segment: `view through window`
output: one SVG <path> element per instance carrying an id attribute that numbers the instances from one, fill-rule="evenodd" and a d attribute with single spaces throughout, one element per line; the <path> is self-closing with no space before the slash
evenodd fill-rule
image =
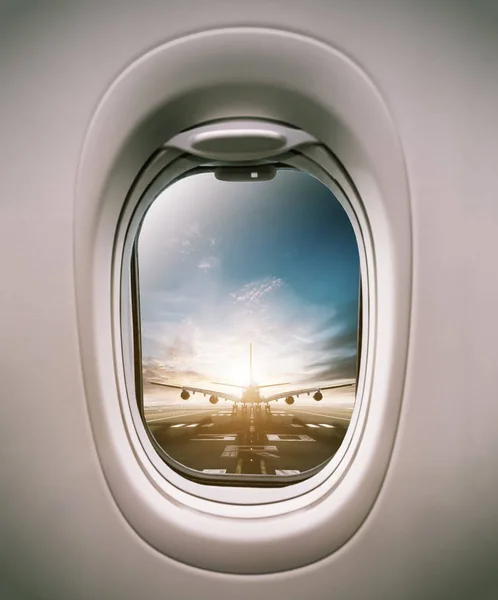
<path id="1" fill-rule="evenodd" d="M 146 426 L 165 454 L 193 470 L 214 475 L 247 474 L 260 480 L 271 474 L 279 476 L 305 473 L 333 457 L 343 441 L 354 407 L 358 353 L 359 253 L 353 227 L 344 209 L 328 188 L 307 173 L 283 169 L 270 181 L 229 182 L 217 180 L 212 172 L 194 174 L 176 182 L 159 195 L 146 213 L 138 238 L 138 256 L 144 411 Z"/>

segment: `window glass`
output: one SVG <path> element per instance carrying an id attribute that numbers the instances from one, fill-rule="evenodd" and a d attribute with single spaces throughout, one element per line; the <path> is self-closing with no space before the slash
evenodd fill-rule
<path id="1" fill-rule="evenodd" d="M 282 168 L 271 181 L 230 182 L 217 180 L 213 172 L 204 172 L 185 177 L 164 190 L 151 205 L 143 221 L 138 238 L 138 273 L 140 306 L 141 354 L 144 416 L 150 434 L 165 454 L 184 466 L 226 483 L 227 476 L 244 475 L 251 485 L 272 482 L 287 475 L 305 475 L 334 456 L 343 441 L 354 407 L 358 353 L 358 322 L 360 285 L 359 254 L 353 227 L 344 209 L 328 188 L 307 173 Z"/>

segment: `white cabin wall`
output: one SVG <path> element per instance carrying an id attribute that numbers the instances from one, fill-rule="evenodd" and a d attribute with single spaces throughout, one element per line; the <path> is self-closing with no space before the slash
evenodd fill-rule
<path id="1" fill-rule="evenodd" d="M 498 555 L 498 376 L 496 364 L 498 273 L 496 266 L 498 223 L 496 183 L 498 82 L 498 22 L 487 2 L 331 1 L 186 1 L 179 2 L 25 3 L 0 22 L 1 139 L 0 264 L 1 377 L 0 432 L 1 497 L 0 526 L 1 570 L 20 598 L 139 598 L 264 597 L 307 599 L 491 598 L 498 595 L 498 579 L 494 571 Z M 206 572 L 175 563 L 144 544 L 123 519 L 108 490 L 93 445 L 80 364 L 74 293 L 73 253 L 73 203 L 79 156 L 91 115 L 108 86 L 129 63 L 156 45 L 195 31 L 233 25 L 255 25 L 287 29 L 316 37 L 344 51 L 372 77 L 391 110 L 405 155 L 411 193 L 414 236 L 414 283 L 409 362 L 401 419 L 391 465 L 377 504 L 362 528 L 340 551 L 314 565 L 280 575 L 237 576 Z"/>

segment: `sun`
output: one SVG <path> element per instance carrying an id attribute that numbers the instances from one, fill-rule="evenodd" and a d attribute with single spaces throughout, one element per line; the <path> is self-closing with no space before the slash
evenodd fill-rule
<path id="1" fill-rule="evenodd" d="M 219 375 L 217 377 L 217 381 L 243 386 L 247 386 L 251 383 L 250 376 L 250 370 L 249 347 L 243 352 L 239 353 L 235 356 L 225 358 L 219 365 L 216 371 Z M 284 380 L 285 376 L 282 371 L 281 367 L 267 349 L 259 348 L 259 353 L 253 357 L 253 382 L 257 384 L 278 383 Z"/>
<path id="2" fill-rule="evenodd" d="M 234 359 L 230 359 L 225 362 L 220 370 L 221 376 L 221 380 L 228 383 L 237 384 L 244 386 L 248 386 L 250 382 L 249 366 L 248 363 L 244 364 L 240 361 Z"/>

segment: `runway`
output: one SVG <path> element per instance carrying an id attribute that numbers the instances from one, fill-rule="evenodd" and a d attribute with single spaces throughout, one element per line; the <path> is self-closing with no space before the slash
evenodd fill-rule
<path id="1" fill-rule="evenodd" d="M 266 410 L 264 405 L 235 406 L 228 403 L 208 407 L 196 406 L 189 407 L 185 404 L 172 406 L 152 406 L 145 409 L 146 421 L 154 438 L 167 454 L 184 465 L 201 472 L 215 474 L 287 475 L 302 473 L 333 457 L 341 445 L 350 422 L 352 405 L 321 405 L 289 406 L 274 405 Z"/>

